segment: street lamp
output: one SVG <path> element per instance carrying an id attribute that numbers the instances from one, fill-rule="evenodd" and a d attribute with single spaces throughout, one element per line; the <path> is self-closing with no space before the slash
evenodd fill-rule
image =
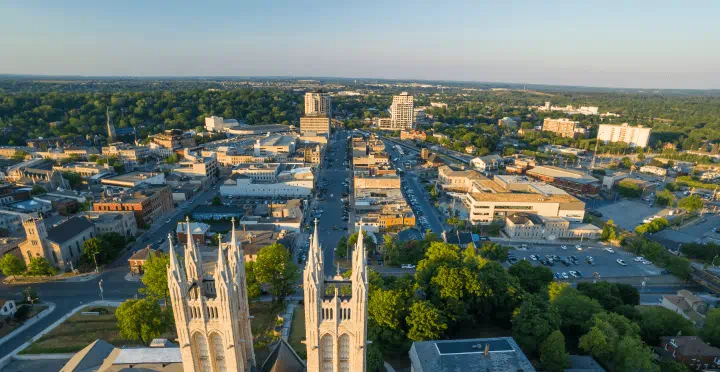
<path id="1" fill-rule="evenodd" d="M 96 258 L 97 254 L 97 252 L 93 254 L 94 261 L 95 265 L 95 272 L 98 273 L 99 273 L 99 271 Z"/>

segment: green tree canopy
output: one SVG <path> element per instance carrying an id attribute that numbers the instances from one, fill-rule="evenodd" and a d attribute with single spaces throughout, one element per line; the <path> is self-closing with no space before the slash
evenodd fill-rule
<path id="1" fill-rule="evenodd" d="M 684 336 L 691 336 L 697 333 L 696 328 L 692 322 L 686 319 L 681 315 L 671 310 L 657 306 L 651 306 L 644 309 L 641 313 L 641 319 L 639 323 L 640 327 L 640 334 L 644 342 L 650 345 L 660 346 L 660 337 L 677 335 L 680 333 Z"/>
<path id="2" fill-rule="evenodd" d="M 689 212 L 695 212 L 703 208 L 704 203 L 700 197 L 696 195 L 692 195 L 687 197 L 680 199 L 678 203 L 678 207 L 686 210 Z"/>
<path id="3" fill-rule="evenodd" d="M 32 257 L 27 267 L 27 274 L 33 276 L 49 276 L 56 275 L 57 271 L 44 257 Z"/>
<path id="4" fill-rule="evenodd" d="M 547 371 L 554 372 L 561 372 L 570 366 L 569 354 L 565 351 L 565 339 L 563 335 L 559 330 L 554 330 L 540 346 L 540 360 Z"/>
<path id="5" fill-rule="evenodd" d="M 706 317 L 701 328 L 700 335 L 704 341 L 715 347 L 720 347 L 720 308 L 710 309 L 706 314 Z"/>
<path id="6" fill-rule="evenodd" d="M 408 338 L 414 341 L 419 341 L 439 339 L 447 328 L 446 319 L 439 310 L 428 301 L 417 301 L 410 307 L 410 313 L 406 319 L 407 323 L 410 327 L 408 334 Z"/>
<path id="7" fill-rule="evenodd" d="M 511 266 L 508 270 L 509 274 L 517 277 L 522 288 L 530 293 L 538 293 L 547 289 L 548 284 L 552 282 L 554 278 L 552 271 L 550 269 L 543 266 L 534 266 L 527 260 L 522 260 Z"/>
<path id="8" fill-rule="evenodd" d="M 167 269 L 170 264 L 170 254 L 160 253 L 158 255 L 150 254 L 143 266 L 144 273 L 142 279 L 143 284 L 145 284 L 145 288 L 141 288 L 142 291 L 152 297 L 165 299 L 165 307 L 169 305 L 168 299 L 169 295 L 167 273 Z"/>
<path id="9" fill-rule="evenodd" d="M 16 256 L 11 254 L 4 254 L 0 260 L 0 269 L 5 276 L 11 276 L 14 278 L 15 276 L 24 274 L 27 268 L 24 261 Z"/>
<path id="10" fill-rule="evenodd" d="M 277 243 L 262 248 L 258 254 L 254 268 L 254 272 L 258 282 L 269 285 L 269 291 L 272 296 L 275 303 L 282 302 L 286 297 L 294 292 L 295 284 L 299 277 L 299 269 L 292 261 L 288 251 L 282 244 Z"/>
<path id="11" fill-rule="evenodd" d="M 516 314 L 512 319 L 513 337 L 523 349 L 529 354 L 533 354 L 539 352 L 540 342 L 548 338 L 554 331 L 558 330 L 562 322 L 557 309 L 549 304 L 548 300 L 541 295 L 530 295 L 525 297 L 523 302 Z"/>
<path id="12" fill-rule="evenodd" d="M 157 301 L 151 297 L 148 298 L 127 300 L 118 307 L 115 314 L 117 318 L 121 337 L 127 339 L 138 341 L 147 346 L 155 338 L 159 337 L 164 333 L 168 331 L 173 324 L 171 306 L 163 311 Z"/>

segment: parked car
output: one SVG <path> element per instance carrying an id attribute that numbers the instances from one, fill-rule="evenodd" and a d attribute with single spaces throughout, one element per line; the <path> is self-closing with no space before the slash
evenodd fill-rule
<path id="1" fill-rule="evenodd" d="M 579 245 L 576 245 L 575 248 L 579 251 L 583 250 L 581 249 L 583 248 Z"/>
<path id="2" fill-rule="evenodd" d="M 612 248 L 608 247 L 604 249 L 606 250 L 606 251 L 612 254 L 612 253 L 616 253 L 615 252 Z"/>
<path id="3" fill-rule="evenodd" d="M 567 246 L 566 245 L 562 245 L 561 248 L 561 249 L 566 250 L 567 250 Z"/>
<path id="4" fill-rule="evenodd" d="M 416 266 L 412 264 L 403 264 L 402 263 L 401 268 L 406 269 L 415 269 Z"/>
<path id="5" fill-rule="evenodd" d="M 626 262 L 625 261 L 621 259 L 617 259 L 616 262 L 622 266 L 627 266 Z"/>

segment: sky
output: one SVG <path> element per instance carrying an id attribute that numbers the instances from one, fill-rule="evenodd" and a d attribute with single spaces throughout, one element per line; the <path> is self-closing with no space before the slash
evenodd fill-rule
<path id="1" fill-rule="evenodd" d="M 550 1 L 477 0 L 473 1 L 414 1 L 396 0 L 334 1 L 270 0 L 244 1 L 126 0 L 122 1 L 50 0 L 2 0 L 0 6 L 0 74 L 86 75 L 91 76 L 307 76 L 417 80 L 444 80 L 611 87 L 720 89 L 720 0 L 671 1 L 658 0 Z"/>

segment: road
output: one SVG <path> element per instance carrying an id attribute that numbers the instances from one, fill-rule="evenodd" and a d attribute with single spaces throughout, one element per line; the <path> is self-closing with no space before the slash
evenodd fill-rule
<path id="1" fill-rule="evenodd" d="M 318 185 L 327 180 L 328 182 L 325 201 L 316 201 L 319 210 L 324 210 L 318 222 L 319 235 L 322 248 L 326 274 L 333 273 L 336 269 L 334 263 L 334 251 L 340 239 L 348 233 L 341 229 L 348 224 L 342 220 L 342 208 L 343 204 L 341 200 L 344 189 L 342 182 L 351 175 L 349 169 L 343 165 L 347 155 L 347 131 L 338 131 L 329 142 L 327 152 L 329 161 L 323 164 L 327 165 L 320 168 Z"/>
<path id="2" fill-rule="evenodd" d="M 167 238 L 167 234 L 175 230 L 177 221 L 182 220 L 185 212 L 204 203 L 215 195 L 216 191 L 212 188 L 194 197 L 193 203 L 189 203 L 187 208 L 178 208 L 169 216 L 164 216 L 145 233 L 146 239 L 140 238 L 130 251 L 112 264 L 95 279 L 83 282 L 71 282 L 63 281 L 25 285 L 10 285 L 0 284 L 0 298 L 20 298 L 22 290 L 29 286 L 37 291 L 42 302 L 52 302 L 56 304 L 55 310 L 50 314 L 0 346 L 0 358 L 6 355 L 72 310 L 80 305 L 100 299 L 99 280 L 103 280 L 104 300 L 122 301 L 135 296 L 142 283 L 138 282 L 130 282 L 123 279 L 129 270 L 127 260 L 133 252 L 161 238 Z M 164 223 L 168 218 L 172 218 L 170 223 Z"/>

